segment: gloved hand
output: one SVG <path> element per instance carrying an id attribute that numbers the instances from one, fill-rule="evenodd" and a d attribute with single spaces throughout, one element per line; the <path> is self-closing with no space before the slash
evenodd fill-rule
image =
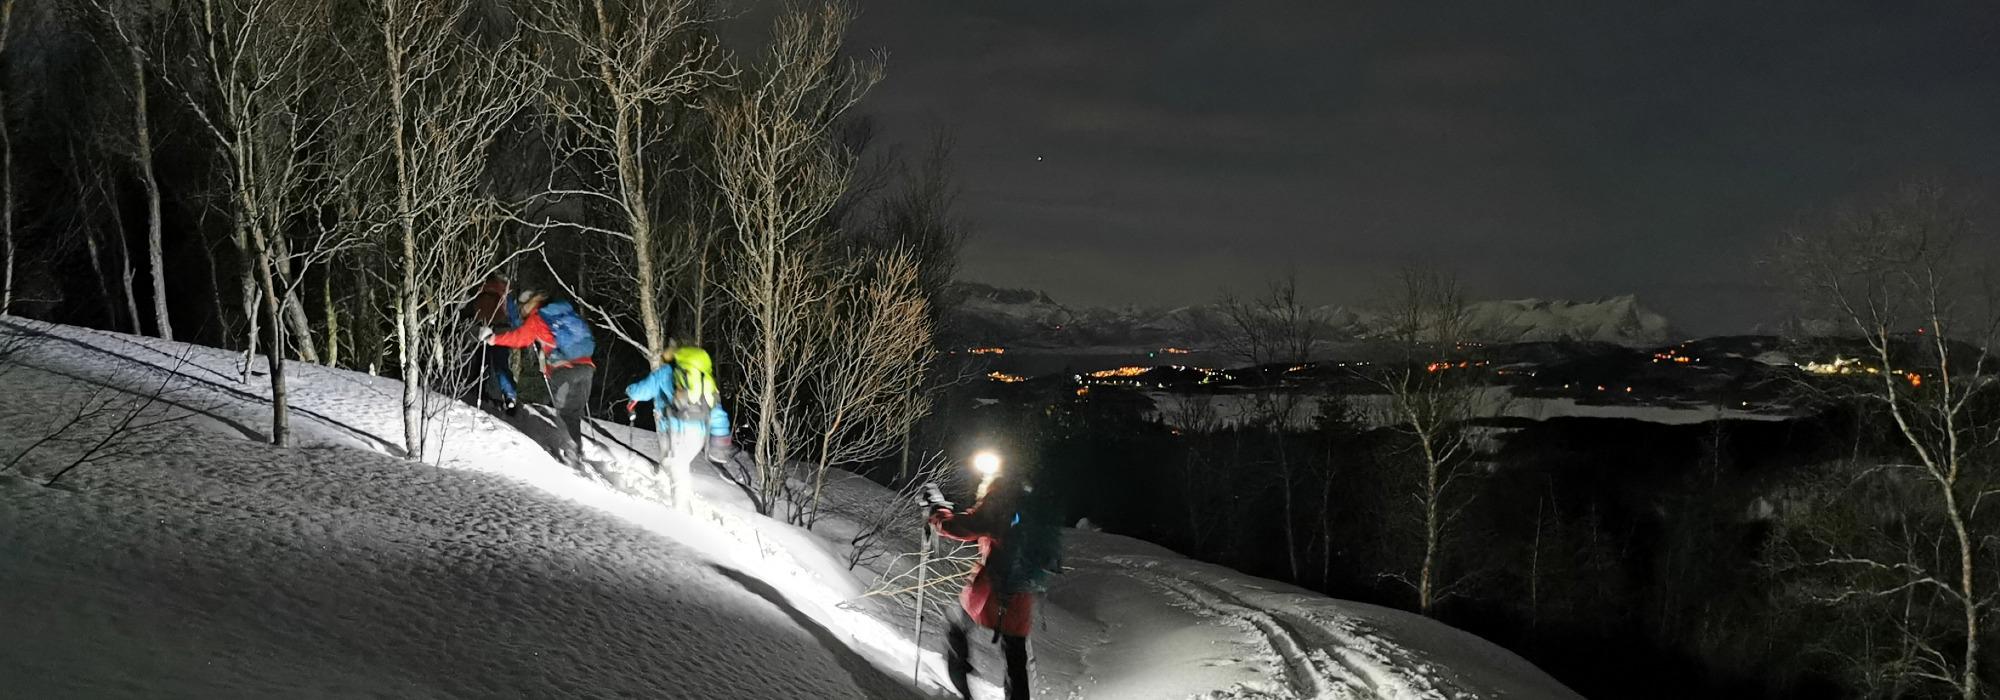
<path id="1" fill-rule="evenodd" d="M 480 326 L 477 332 L 478 339 L 483 344 L 490 344 L 495 335 L 494 330 L 488 326 Z"/>
<path id="2" fill-rule="evenodd" d="M 917 498 L 918 505 L 927 511 L 944 510 L 950 510 L 954 507 L 951 502 L 945 499 L 939 486 L 934 483 L 925 483 L 920 489 Z"/>

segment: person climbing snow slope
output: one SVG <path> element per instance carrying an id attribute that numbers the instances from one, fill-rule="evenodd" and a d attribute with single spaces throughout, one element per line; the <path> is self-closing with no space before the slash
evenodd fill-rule
<path id="1" fill-rule="evenodd" d="M 483 284 L 468 308 L 473 322 L 499 333 L 519 327 L 522 322 L 518 302 L 511 293 L 509 279 L 495 275 Z M 510 367 L 514 349 L 488 344 L 478 361 L 481 374 L 480 397 L 513 416 L 518 408 L 518 389 Z"/>
<path id="2" fill-rule="evenodd" d="M 707 436 L 703 454 L 716 463 L 725 463 L 733 452 L 728 414 L 721 407 L 708 354 L 699 348 L 672 343 L 659 357 L 660 368 L 626 387 L 628 416 L 641 401 L 652 404 L 656 430 L 661 436 L 664 471 L 668 476 L 676 507 L 687 508 L 692 491 L 689 461 L 675 458 L 674 447 L 681 442 L 678 437 L 692 433 Z"/>
<path id="3" fill-rule="evenodd" d="M 568 438 L 568 444 L 558 449 L 558 456 L 573 468 L 582 468 L 582 423 L 586 415 L 595 367 L 592 357 L 595 348 L 593 332 L 571 302 L 563 300 L 550 301 L 544 293 L 528 290 L 521 292 L 518 299 L 522 320 L 521 326 L 507 332 L 495 334 L 488 328 L 481 331 L 489 345 L 510 348 L 533 348 L 538 352 L 552 401 Z"/>
<path id="4" fill-rule="evenodd" d="M 942 537 L 977 544 L 981 555 L 972 579 L 960 593 L 961 613 L 947 631 L 946 661 L 955 689 L 967 700 L 971 699 L 968 676 L 973 673 L 969 639 L 975 627 L 991 630 L 1001 645 L 1006 664 L 1005 697 L 1009 700 L 1027 700 L 1030 696 L 1028 637 L 1032 629 L 1035 596 L 1046 589 L 1048 576 L 1060 568 L 1060 529 L 1046 499 L 1037 497 L 1026 475 L 1001 477 L 998 457 L 986 452 L 975 457 L 974 467 L 983 474 L 977 503 L 961 514 L 935 501 L 925 501 L 930 523 Z"/>

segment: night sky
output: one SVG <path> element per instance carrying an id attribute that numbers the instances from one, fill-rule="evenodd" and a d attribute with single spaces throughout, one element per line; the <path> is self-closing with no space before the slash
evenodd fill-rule
<path id="1" fill-rule="evenodd" d="M 1944 180 L 1972 193 L 1991 193 L 2000 176 L 2000 3 L 1484 2 L 1237 2 L 1026 0 L 863 0 L 853 44 L 889 52 L 889 76 L 865 105 L 893 140 L 917 144 L 940 125 L 955 135 L 964 209 L 978 226 L 962 262 L 967 279 L 1041 289 L 1071 304 L 1174 304 L 1208 300 L 1224 289 L 1251 290 L 1292 268 L 1315 303 L 1362 304 L 1402 265 L 1423 261 L 1456 270 L 1477 298 L 1536 296 L 1584 299 L 1632 292 L 1689 331 L 1734 332 L 1771 319 L 1775 297 L 1757 265 L 1780 230 L 1807 211 L 1917 177 Z"/>

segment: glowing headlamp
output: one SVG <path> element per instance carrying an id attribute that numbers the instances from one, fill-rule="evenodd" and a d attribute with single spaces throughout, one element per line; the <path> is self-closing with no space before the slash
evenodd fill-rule
<path id="1" fill-rule="evenodd" d="M 990 478 L 998 473 L 1001 468 L 1001 458 L 992 452 L 981 452 L 974 455 L 972 462 L 973 469 L 985 477 Z"/>

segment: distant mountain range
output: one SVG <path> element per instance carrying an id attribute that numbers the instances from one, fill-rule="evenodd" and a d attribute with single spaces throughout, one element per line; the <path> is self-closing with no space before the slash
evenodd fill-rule
<path id="1" fill-rule="evenodd" d="M 1002 288 L 969 282 L 956 284 L 961 302 L 949 317 L 951 334 L 966 344 L 1059 350 L 1141 350 L 1168 347 L 1207 347 L 1211 340 L 1203 329 L 1220 327 L 1221 311 L 1217 305 L 1170 307 L 1072 307 L 1059 303 L 1041 291 Z M 1592 302 L 1528 299 L 1473 302 L 1468 309 L 1472 341 L 1496 343 L 1572 340 L 1603 342 L 1636 347 L 1661 345 L 1679 338 L 1668 319 L 1642 306 L 1633 295 L 1624 295 Z M 1365 341 L 1380 334 L 1384 327 L 1379 312 L 1326 305 L 1315 310 L 1323 321 L 1320 336 L 1330 342 Z"/>

